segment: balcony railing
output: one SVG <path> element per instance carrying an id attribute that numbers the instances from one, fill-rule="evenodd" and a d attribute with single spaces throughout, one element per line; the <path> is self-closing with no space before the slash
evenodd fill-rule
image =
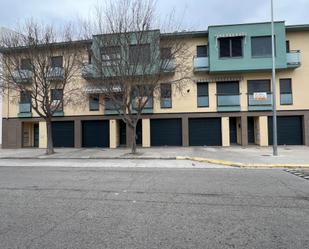
<path id="1" fill-rule="evenodd" d="M 248 95 L 248 104 L 249 110 L 253 111 L 266 110 L 271 110 L 272 108 L 272 93 L 266 93 L 266 98 L 255 98 L 253 93 L 249 94 Z"/>
<path id="2" fill-rule="evenodd" d="M 96 72 L 95 68 L 93 64 L 84 64 L 83 66 L 82 64 L 81 73 L 82 77 L 86 79 L 92 79 L 96 77 Z"/>
<path id="3" fill-rule="evenodd" d="M 31 103 L 19 103 L 19 110 L 18 117 L 31 117 L 32 115 L 31 107 Z"/>
<path id="4" fill-rule="evenodd" d="M 218 111 L 240 111 L 240 94 L 217 94 L 217 107 Z"/>
<path id="5" fill-rule="evenodd" d="M 197 99 L 197 106 L 200 107 L 208 107 L 209 105 L 209 96 L 198 96 Z"/>
<path id="6" fill-rule="evenodd" d="M 171 73 L 175 72 L 176 66 L 175 59 L 165 59 L 167 60 L 162 60 L 162 68 L 163 72 L 167 73 Z"/>
<path id="7" fill-rule="evenodd" d="M 283 105 L 289 105 L 293 104 L 293 100 L 292 93 L 284 93 L 280 94 L 280 104 Z"/>
<path id="8" fill-rule="evenodd" d="M 62 80 L 64 77 L 64 68 L 60 67 L 53 67 L 49 69 L 46 75 L 46 78 L 49 80 Z"/>
<path id="9" fill-rule="evenodd" d="M 24 70 L 20 69 L 22 70 L 15 70 L 12 72 L 13 80 L 17 83 L 28 83 L 32 81 L 32 77 L 33 75 L 32 71 L 28 70 Z"/>
<path id="10" fill-rule="evenodd" d="M 195 72 L 204 71 L 208 71 L 209 69 L 209 61 L 208 57 L 194 57 L 193 60 L 193 68 Z"/>
<path id="11" fill-rule="evenodd" d="M 298 50 L 292 50 L 294 51 L 289 51 L 286 56 L 287 56 L 287 66 L 290 67 L 296 67 L 300 66 L 301 62 L 301 60 L 300 51 Z"/>

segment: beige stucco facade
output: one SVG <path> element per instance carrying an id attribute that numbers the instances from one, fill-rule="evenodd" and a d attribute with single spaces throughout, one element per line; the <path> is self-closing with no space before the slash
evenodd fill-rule
<path id="1" fill-rule="evenodd" d="M 189 56 L 181 62 L 187 65 L 186 77 L 190 79 L 183 82 L 183 86 L 180 92 L 174 84 L 172 87 L 172 108 L 160 108 L 160 95 L 154 96 L 153 113 L 142 117 L 142 147 L 151 147 L 151 119 L 159 117 L 169 118 L 169 116 L 174 117 L 183 118 L 182 124 L 184 135 L 183 144 L 188 146 L 188 132 L 184 128 L 187 124 L 190 117 L 219 117 L 221 120 L 221 132 L 222 146 L 230 146 L 230 130 L 229 117 L 236 117 L 236 124 L 237 144 L 241 144 L 245 145 L 248 143 L 243 141 L 245 136 L 242 130 L 247 125 L 245 119 L 248 116 L 254 116 L 255 143 L 261 146 L 268 146 L 268 117 L 271 113 L 248 112 L 248 94 L 247 84 L 248 80 L 271 79 L 271 72 L 241 72 L 223 75 L 216 75 L 205 72 L 194 72 L 193 67 L 193 59 L 196 53 L 196 47 L 200 45 L 206 45 L 208 42 L 207 37 L 185 37 L 184 39 L 189 50 Z M 305 128 L 309 126 L 309 118 L 307 112 L 309 109 L 309 99 L 308 95 L 309 91 L 309 32 L 298 31 L 296 32 L 287 32 L 286 37 L 290 42 L 291 50 L 301 50 L 301 65 L 297 68 L 278 71 L 276 77 L 277 97 L 276 101 L 278 111 L 290 115 L 303 115 L 304 125 Z M 76 103 L 64 106 L 64 119 L 68 120 L 83 119 L 83 118 L 92 119 L 103 118 L 109 120 L 109 138 L 110 148 L 116 148 L 120 145 L 119 121 L 119 117 L 105 115 L 103 106 L 101 105 L 99 111 L 90 111 L 88 96 L 81 93 Z M 228 113 L 218 112 L 217 108 L 216 81 L 217 77 L 234 77 L 239 78 L 240 108 L 240 112 Z M 4 120 L 20 120 L 17 122 L 24 122 L 24 129 L 28 129 L 31 137 L 31 119 L 22 119 L 18 118 L 19 108 L 19 94 L 15 92 L 9 92 L 3 97 L 2 115 Z M 292 83 L 293 105 L 280 105 L 280 87 L 279 80 L 285 78 L 292 78 Z M 208 82 L 208 86 L 209 106 L 201 108 L 197 107 L 197 83 L 203 81 Z M 46 148 L 46 127 L 45 122 L 41 121 L 36 113 L 32 110 L 32 116 L 33 122 L 39 122 L 39 148 Z M 80 76 L 74 82 L 81 90 L 91 83 Z M 305 130 L 304 144 L 308 144 L 309 131 Z M 175 74 L 167 77 L 177 78 L 181 72 L 176 71 Z M 100 103 L 104 101 L 103 96 L 100 96 Z M 34 142 L 29 142 L 30 147 Z"/>

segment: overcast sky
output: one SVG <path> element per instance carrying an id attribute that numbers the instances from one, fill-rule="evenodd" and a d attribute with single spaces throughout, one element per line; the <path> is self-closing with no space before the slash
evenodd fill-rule
<path id="1" fill-rule="evenodd" d="M 183 25 L 186 29 L 201 30 L 207 29 L 208 25 L 268 21 L 270 18 L 270 0 L 158 0 L 157 10 L 160 15 L 164 16 L 175 8 L 179 18 L 183 19 Z M 93 0 L 24 0 L 0 0 L 0 26 L 5 26 L 11 28 L 15 26 L 17 22 L 27 18 L 32 17 L 52 23 L 58 24 L 64 21 L 74 20 L 78 16 L 87 16 L 91 7 L 104 0 Z M 309 0 L 274 0 L 275 4 L 275 16 L 276 20 L 284 20 L 288 24 L 302 24 L 309 23 Z"/>

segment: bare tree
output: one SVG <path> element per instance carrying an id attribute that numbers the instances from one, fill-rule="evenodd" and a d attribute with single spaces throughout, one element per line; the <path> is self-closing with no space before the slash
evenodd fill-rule
<path id="1" fill-rule="evenodd" d="M 46 154 L 54 154 L 52 136 L 52 123 L 53 117 L 61 112 L 65 106 L 76 101 L 80 90 L 74 83 L 74 79 L 80 75 L 80 64 L 82 56 L 82 47 L 81 43 L 77 41 L 73 41 L 74 36 L 73 28 L 69 25 L 57 30 L 52 26 L 39 23 L 32 20 L 25 23 L 18 32 L 8 32 L 2 36 L 1 41 L 2 69 L 0 73 L 1 87 L 11 102 L 21 102 L 21 108 L 28 112 L 35 111 L 40 117 L 46 121 L 47 137 L 47 147 Z"/>
<path id="2" fill-rule="evenodd" d="M 84 22 L 83 28 L 85 32 L 98 33 L 100 35 L 94 35 L 92 45 L 89 49 L 92 63 L 84 66 L 84 77 L 91 79 L 92 85 L 92 90 L 85 91 L 91 94 L 95 93 L 104 95 L 104 100 L 101 104 L 108 110 L 112 110 L 117 113 L 130 129 L 132 134 L 130 147 L 132 153 L 136 153 L 136 128 L 142 114 L 153 108 L 153 98 L 158 97 L 162 94 L 167 96 L 161 96 L 161 102 L 171 94 L 171 88 L 176 89 L 181 92 L 189 78 L 187 77 L 188 67 L 184 62 L 188 57 L 188 48 L 185 44 L 184 40 L 173 33 L 169 33 L 162 34 L 159 29 L 155 29 L 159 23 L 155 11 L 155 2 L 151 0 L 142 1 L 136 0 L 119 0 L 106 2 L 105 8 L 97 7 L 93 18 L 95 22 Z M 171 23 L 171 19 L 169 19 L 168 24 L 170 29 Z M 163 88 L 160 87 L 163 82 L 165 84 Z"/>

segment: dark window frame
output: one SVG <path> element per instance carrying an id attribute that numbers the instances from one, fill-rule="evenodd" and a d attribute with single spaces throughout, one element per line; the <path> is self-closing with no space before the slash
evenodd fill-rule
<path id="1" fill-rule="evenodd" d="M 172 108 L 172 85 L 169 83 L 161 83 L 160 86 L 160 108 L 163 109 L 168 109 Z M 163 106 L 162 103 L 162 99 L 169 99 L 170 101 L 170 106 Z"/>
<path id="2" fill-rule="evenodd" d="M 170 47 L 161 47 L 160 50 L 160 56 L 162 60 L 168 60 L 172 59 L 172 48 Z"/>
<path id="3" fill-rule="evenodd" d="M 63 56 L 59 55 L 61 56 L 52 56 L 50 59 L 51 63 L 51 67 L 54 68 L 63 68 Z M 61 59 L 61 63 L 58 62 L 60 62 Z M 58 59 L 59 61 L 57 61 Z"/>
<path id="4" fill-rule="evenodd" d="M 271 80 L 269 79 L 258 79 L 256 80 L 247 80 L 247 92 L 249 95 L 254 93 L 256 91 L 252 91 L 251 93 L 251 90 L 249 86 L 251 85 L 249 84 L 255 82 L 255 84 L 261 84 L 263 82 L 268 83 L 268 89 L 270 90 L 264 91 L 262 92 L 272 93 L 271 90 L 272 92 L 271 85 Z M 258 83 L 259 82 L 261 83 Z"/>
<path id="5" fill-rule="evenodd" d="M 151 47 L 150 43 L 147 43 L 143 44 L 129 45 L 129 63 L 132 65 L 149 65 L 151 61 Z M 145 49 L 148 51 L 143 51 L 143 49 Z"/>
<path id="6" fill-rule="evenodd" d="M 207 82 L 197 82 L 197 107 L 200 108 L 204 108 L 209 107 L 209 83 Z M 200 97 L 208 97 L 208 101 L 207 105 L 200 105 L 198 101 L 199 96 Z M 207 89 L 207 93 L 200 93 L 199 90 L 200 88 L 198 87 L 203 85 L 205 85 Z"/>
<path id="7" fill-rule="evenodd" d="M 251 40 L 251 57 L 254 58 L 271 58 L 272 56 L 272 39 L 271 35 L 265 35 L 261 36 L 252 36 L 250 40 Z M 253 40 L 256 39 L 261 39 L 264 38 L 270 38 L 270 54 L 266 54 L 254 55 L 253 48 Z M 275 57 L 276 55 L 276 35 L 275 38 L 275 49 L 274 47 L 275 53 Z"/>
<path id="8" fill-rule="evenodd" d="M 31 98 L 31 91 L 27 90 L 23 91 L 21 91 L 20 94 L 20 104 L 30 104 L 32 103 Z"/>
<path id="9" fill-rule="evenodd" d="M 22 58 L 20 61 L 20 69 L 23 70 L 27 70 L 32 71 L 32 66 L 31 59 L 29 58 Z"/>
<path id="10" fill-rule="evenodd" d="M 293 105 L 293 93 L 292 82 L 292 78 L 283 78 L 279 79 L 280 101 L 280 105 Z M 281 98 L 281 94 L 291 94 L 291 96 L 292 98 L 290 103 L 282 103 Z M 282 83 L 288 81 L 290 86 L 289 85 L 290 91 L 282 91 Z"/>
<path id="11" fill-rule="evenodd" d="M 197 58 L 201 58 L 208 57 L 209 55 L 208 49 L 208 45 L 199 45 L 197 46 L 196 47 L 196 56 Z M 206 49 L 205 50 L 205 51 L 202 50 Z"/>
<path id="12" fill-rule="evenodd" d="M 216 39 L 218 40 L 219 54 L 219 59 L 236 59 L 243 58 L 244 54 L 244 36 L 237 36 L 233 37 L 223 37 Z M 236 39 L 240 40 L 241 43 L 241 47 L 240 52 L 241 50 L 241 55 L 233 55 L 234 51 L 233 50 L 233 39 L 236 40 Z M 221 47 L 223 39 L 224 40 L 228 40 L 229 53 L 228 54 L 230 55 L 222 55 L 222 47 Z"/>
<path id="13" fill-rule="evenodd" d="M 99 111 L 100 109 L 99 103 L 100 99 L 100 98 L 99 94 L 92 94 L 90 95 L 89 96 L 89 111 Z M 93 102 L 97 102 L 98 106 L 97 104 L 97 108 L 92 108 L 91 102 L 92 104 Z"/>

